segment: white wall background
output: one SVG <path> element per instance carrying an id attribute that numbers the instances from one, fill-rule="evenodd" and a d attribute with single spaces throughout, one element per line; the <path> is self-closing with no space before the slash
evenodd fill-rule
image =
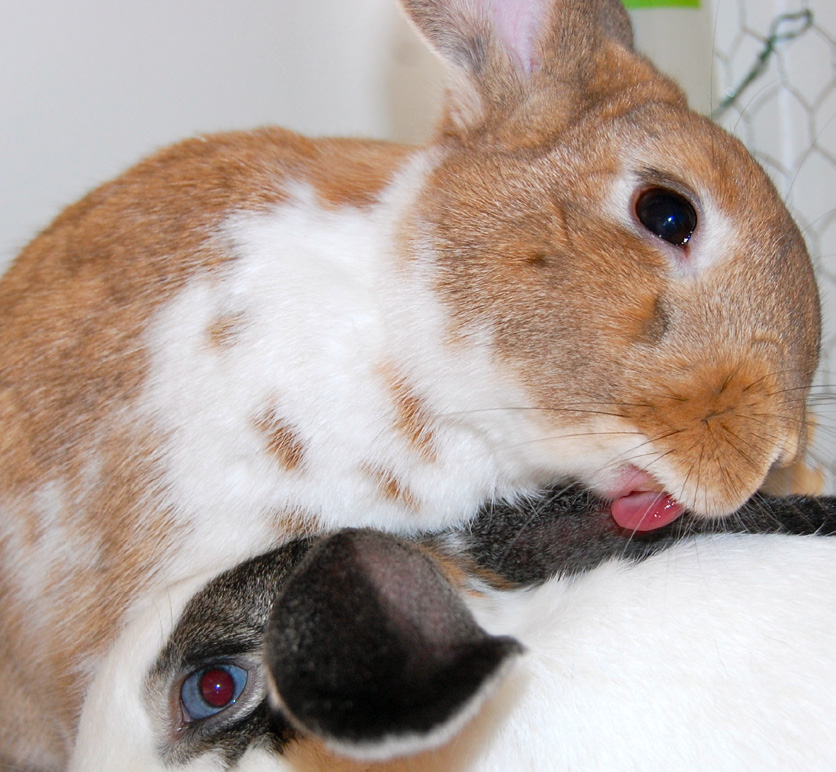
<path id="1" fill-rule="evenodd" d="M 421 46 L 391 0 L 18 0 L 1 0 L 0 5 L 0 269 L 59 209 L 155 148 L 192 133 L 277 123 L 312 134 L 357 134 L 414 139 L 428 127 L 441 92 L 440 67 Z"/>

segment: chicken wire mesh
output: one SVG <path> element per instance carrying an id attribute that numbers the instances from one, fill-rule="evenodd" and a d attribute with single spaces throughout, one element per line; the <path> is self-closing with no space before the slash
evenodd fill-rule
<path id="1" fill-rule="evenodd" d="M 817 268 L 824 304 L 822 361 L 812 401 L 816 424 L 809 454 L 809 462 L 822 472 L 825 491 L 836 491 L 836 2 L 829 0 L 715 0 L 714 39 L 714 81 L 717 94 L 714 118 L 743 141 L 768 171 L 802 229 Z"/>

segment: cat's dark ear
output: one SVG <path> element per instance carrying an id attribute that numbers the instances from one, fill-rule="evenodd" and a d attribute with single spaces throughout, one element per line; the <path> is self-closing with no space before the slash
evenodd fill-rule
<path id="1" fill-rule="evenodd" d="M 267 628 L 265 658 L 274 706 L 304 732 L 318 736 L 335 752 L 359 758 L 380 759 L 431 749 L 450 738 L 476 711 L 522 646 L 511 638 L 490 636 L 479 627 L 458 594 L 433 560 L 416 546 L 378 532 L 353 530 L 340 532 L 322 540 L 296 569 L 274 603 Z"/>

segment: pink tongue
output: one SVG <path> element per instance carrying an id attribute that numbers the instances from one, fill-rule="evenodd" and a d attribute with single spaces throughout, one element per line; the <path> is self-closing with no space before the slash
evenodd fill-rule
<path id="1" fill-rule="evenodd" d="M 611 506 L 612 517 L 619 526 L 630 531 L 651 531 L 665 526 L 672 522 L 682 514 L 684 508 L 668 495 L 650 491 L 634 492 L 614 500 Z"/>

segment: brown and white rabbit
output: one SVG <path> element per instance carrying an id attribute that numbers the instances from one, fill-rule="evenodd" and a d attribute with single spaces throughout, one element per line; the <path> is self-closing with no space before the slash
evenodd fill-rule
<path id="1" fill-rule="evenodd" d="M 195 138 L 159 152 L 66 210 L 24 250 L 0 282 L 0 655 L 7 671 L 0 753 L 34 769 L 62 769 L 69 755 L 87 686 L 124 624 L 160 593 L 191 577 L 219 571 L 300 535 L 355 525 L 407 533 L 445 527 L 470 518 L 484 500 L 523 494 L 570 474 L 613 502 L 612 514 L 622 525 L 663 524 L 686 507 L 709 518 L 733 511 L 759 487 L 771 466 L 789 462 L 803 449 L 805 399 L 817 358 L 820 312 L 813 274 L 801 237 L 767 178 L 736 141 L 688 109 L 681 91 L 632 50 L 628 19 L 618 0 L 402 0 L 406 13 L 448 64 L 450 84 L 445 115 L 435 138 L 422 148 L 340 139 L 311 140 L 277 129 Z"/>
<path id="2" fill-rule="evenodd" d="M 836 606 L 832 601 L 832 581 L 836 579 L 836 539 L 836 502 L 832 499 L 758 499 L 731 520 L 680 522 L 638 538 L 615 527 L 605 504 L 575 488 L 528 502 L 488 508 L 470 526 L 410 543 L 377 531 L 351 530 L 289 543 L 209 579 L 195 577 L 158 598 L 125 629 L 92 683 L 70 769 L 119 771 L 358 772 L 507 772 L 511 770 L 827 770 L 836 765 L 836 647 Z"/>

